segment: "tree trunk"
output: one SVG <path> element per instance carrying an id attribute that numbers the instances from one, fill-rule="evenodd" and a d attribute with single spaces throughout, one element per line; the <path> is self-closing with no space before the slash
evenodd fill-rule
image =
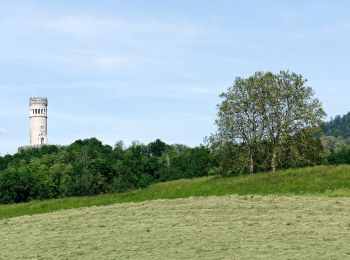
<path id="1" fill-rule="evenodd" d="M 253 174 L 254 172 L 254 162 L 253 157 L 254 156 L 250 155 L 249 168 L 249 174 Z"/>
<path id="2" fill-rule="evenodd" d="M 166 164 L 167 168 L 170 168 L 170 159 L 169 155 L 166 155 Z"/>
<path id="3" fill-rule="evenodd" d="M 273 174 L 276 170 L 276 164 L 277 154 L 275 148 L 273 151 L 271 162 L 271 167 Z"/>

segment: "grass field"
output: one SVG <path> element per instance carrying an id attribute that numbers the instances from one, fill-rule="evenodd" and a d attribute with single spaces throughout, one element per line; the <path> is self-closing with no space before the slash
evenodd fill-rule
<path id="1" fill-rule="evenodd" d="M 269 196 L 225 196 L 221 197 L 202 197 L 172 200 L 157 200 L 139 203 L 127 203 L 108 206 L 74 209 L 45 214 L 0 220 L 0 259 L 148 259 L 344 259 L 350 257 L 350 198 L 336 198 L 291 196 L 287 197 Z"/>
<path id="2" fill-rule="evenodd" d="M 121 194 L 110 194 L 91 197 L 80 197 L 41 201 L 34 201 L 29 203 L 6 205 L 0 205 L 0 219 L 3 219 L 26 215 L 53 212 L 57 210 L 93 206 L 111 205 L 116 203 L 135 202 L 139 202 L 157 199 L 168 199 L 185 198 L 193 196 L 218 196 L 236 194 L 240 195 L 255 194 L 266 195 L 270 194 L 281 195 L 308 195 L 333 197 L 337 196 L 342 197 L 350 197 L 350 165 L 343 165 L 341 166 L 323 166 L 299 169 L 294 169 L 276 172 L 275 174 L 269 173 L 258 174 L 250 176 L 233 177 L 229 178 L 215 177 L 208 177 L 193 179 L 188 179 L 156 184 L 144 189 Z"/>

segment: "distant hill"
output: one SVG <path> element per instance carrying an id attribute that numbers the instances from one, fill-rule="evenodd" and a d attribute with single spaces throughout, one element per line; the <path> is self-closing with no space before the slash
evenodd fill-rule
<path id="1" fill-rule="evenodd" d="M 345 138 L 350 138 L 350 112 L 345 115 L 341 116 L 339 115 L 329 121 L 322 126 L 323 131 L 326 136 L 331 136 Z"/>

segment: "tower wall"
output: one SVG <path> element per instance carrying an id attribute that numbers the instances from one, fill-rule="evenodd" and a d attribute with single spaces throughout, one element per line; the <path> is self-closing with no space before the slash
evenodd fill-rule
<path id="1" fill-rule="evenodd" d="M 37 146 L 44 145 L 48 144 L 47 131 L 47 109 L 48 103 L 47 98 L 30 98 L 29 106 L 30 106 L 29 114 L 30 122 L 30 146 Z"/>

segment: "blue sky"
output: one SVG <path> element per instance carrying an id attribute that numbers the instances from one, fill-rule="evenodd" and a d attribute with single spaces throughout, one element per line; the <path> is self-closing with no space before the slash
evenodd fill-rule
<path id="1" fill-rule="evenodd" d="M 124 140 L 127 145 L 135 139 L 146 143 L 158 138 L 170 143 L 182 143 L 192 146 L 200 144 L 205 136 L 215 131 L 216 105 L 220 102 L 218 95 L 229 87 L 236 76 L 248 76 L 259 70 L 276 72 L 288 69 L 301 74 L 309 80 L 308 84 L 314 88 L 329 117 L 350 112 L 350 50 L 350 5 L 348 1 L 310 1 L 176 0 L 135 0 L 55 1 L 43 0 L 31 1 L 1 0 L 0 8 L 0 154 L 13 153 L 19 146 L 28 144 L 28 101 L 30 96 L 44 96 L 49 98 L 49 142 L 53 144 L 68 144 L 77 139 L 96 137 L 112 146 L 117 140 Z"/>

